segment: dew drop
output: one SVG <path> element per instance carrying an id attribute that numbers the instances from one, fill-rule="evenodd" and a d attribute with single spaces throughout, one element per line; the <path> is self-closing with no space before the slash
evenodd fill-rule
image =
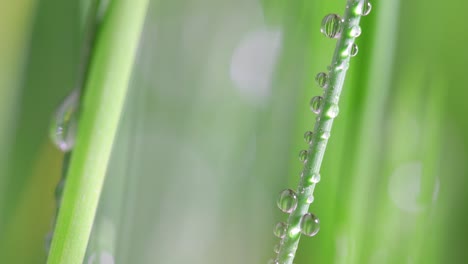
<path id="1" fill-rule="evenodd" d="M 365 0 L 364 3 L 361 15 L 364 16 L 368 16 L 371 11 L 372 7 L 371 3 L 367 0 Z"/>
<path id="2" fill-rule="evenodd" d="M 280 249 L 280 244 L 276 244 L 273 249 L 275 253 L 279 253 Z"/>
<path id="3" fill-rule="evenodd" d="M 69 94 L 57 109 L 52 119 L 50 126 L 50 137 L 52 141 L 58 148 L 64 152 L 70 151 L 73 147 L 75 142 L 75 138 L 77 126 L 77 119 L 76 115 L 78 104 L 79 94 L 78 90 L 74 90 L 70 95 Z"/>
<path id="4" fill-rule="evenodd" d="M 343 70 L 343 71 L 348 69 L 349 67 L 349 62 L 347 61 L 343 61 L 343 62 L 335 68 L 338 70 Z"/>
<path id="5" fill-rule="evenodd" d="M 45 248 L 47 254 L 50 250 L 53 237 L 53 232 L 49 232 L 49 234 L 48 232 L 45 238 Z"/>
<path id="6" fill-rule="evenodd" d="M 353 43 L 351 47 L 350 54 L 351 58 L 352 57 L 356 56 L 358 52 L 358 48 L 357 44 Z"/>
<path id="7" fill-rule="evenodd" d="M 277 205 L 282 212 L 286 213 L 290 213 L 294 211 L 296 209 L 297 205 L 297 196 L 295 192 L 293 190 L 289 189 L 285 189 L 285 190 L 281 192 L 279 197 L 277 201 Z"/>
<path id="8" fill-rule="evenodd" d="M 330 135 L 330 133 L 326 131 L 322 131 L 320 135 L 320 138 L 323 139 L 329 139 Z"/>
<path id="9" fill-rule="evenodd" d="M 360 36 L 362 31 L 360 26 L 356 25 L 352 27 L 350 31 L 350 35 L 351 37 L 355 37 L 355 38 Z"/>
<path id="10" fill-rule="evenodd" d="M 314 173 L 316 174 L 313 174 L 310 180 L 312 183 L 319 183 L 321 179 L 321 175 L 318 173 Z"/>
<path id="11" fill-rule="evenodd" d="M 323 33 L 326 37 L 331 38 L 339 38 L 341 34 L 342 30 L 342 19 L 339 15 L 335 14 L 329 14 L 323 18 L 321 25 L 321 33 Z"/>
<path id="12" fill-rule="evenodd" d="M 337 117 L 339 113 L 339 109 L 338 105 L 334 104 L 332 104 L 329 109 L 328 109 L 326 113 L 327 117 L 331 118 L 335 118 Z"/>
<path id="13" fill-rule="evenodd" d="M 115 264 L 114 257 L 111 253 L 103 251 L 104 252 L 95 253 L 90 256 L 87 263 L 90 264 Z"/>
<path id="14" fill-rule="evenodd" d="M 328 76 L 325 72 L 321 72 L 316 75 L 315 79 L 319 87 L 324 88 L 326 88 L 328 85 L 328 80 L 329 80 Z"/>
<path id="15" fill-rule="evenodd" d="M 316 96 L 312 98 L 310 102 L 310 108 L 313 113 L 318 114 L 319 114 L 322 106 L 323 101 L 323 97 L 321 96 Z"/>
<path id="16" fill-rule="evenodd" d="M 301 150 L 299 153 L 299 160 L 304 163 L 307 162 L 308 156 L 308 151 L 306 150 Z"/>
<path id="17" fill-rule="evenodd" d="M 306 133 L 305 131 L 304 138 L 305 142 L 309 144 L 311 144 L 313 139 L 313 132 L 311 131 L 307 131 Z"/>
<path id="18" fill-rule="evenodd" d="M 302 216 L 301 221 L 300 228 L 301 226 L 301 233 L 307 236 L 315 236 L 318 232 L 320 228 L 320 222 L 318 218 L 313 214 L 309 213 L 306 213 L 306 214 Z"/>
<path id="19" fill-rule="evenodd" d="M 286 234 L 287 230 L 287 224 L 283 222 L 279 222 L 275 225 L 273 233 L 276 237 L 280 238 L 284 238 Z"/>
<path id="20" fill-rule="evenodd" d="M 311 195 L 307 198 L 306 202 L 309 204 L 313 203 L 314 199 L 314 197 L 315 196 Z"/>

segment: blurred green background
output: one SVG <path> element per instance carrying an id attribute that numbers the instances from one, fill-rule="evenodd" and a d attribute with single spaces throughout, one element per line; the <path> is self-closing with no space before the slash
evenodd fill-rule
<path id="1" fill-rule="evenodd" d="M 277 193 L 285 188 L 297 188 L 301 166 L 296 154 L 305 147 L 303 132 L 312 129 L 315 119 L 308 106 L 309 98 L 322 93 L 313 80 L 316 73 L 326 70 L 331 60 L 336 41 L 325 38 L 319 31 L 321 19 L 328 13 L 343 13 L 345 1 L 296 0 L 153 0 L 149 7 L 125 107 L 88 249 L 86 263 L 265 263 L 272 255 L 276 240 L 271 232 L 275 223 L 287 219 L 275 206 Z M 441 1 L 429 0 L 398 1 L 373 1 L 372 14 L 362 19 L 362 35 L 358 38 L 359 54 L 352 59 L 340 104 L 340 113 L 333 128 L 311 210 L 321 219 L 321 230 L 315 238 L 302 237 L 295 263 L 465 263 L 468 256 L 465 243 L 468 235 L 467 187 L 468 131 L 467 50 L 468 32 L 463 25 L 468 2 L 458 0 Z M 55 207 L 53 190 L 59 181 L 63 154 L 52 145 L 48 137 L 49 123 L 55 109 L 76 84 L 83 40 L 81 9 L 85 1 L 20 0 L 0 2 L 0 263 L 44 263 L 46 258 L 45 239 L 52 226 Z"/>

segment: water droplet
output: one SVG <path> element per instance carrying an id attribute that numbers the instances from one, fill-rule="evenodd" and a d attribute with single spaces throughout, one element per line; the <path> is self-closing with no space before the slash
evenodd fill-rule
<path id="1" fill-rule="evenodd" d="M 317 183 L 320 182 L 321 178 L 321 175 L 318 173 L 314 173 L 316 174 L 313 174 L 310 181 L 313 183 Z"/>
<path id="2" fill-rule="evenodd" d="M 311 131 L 307 131 L 306 133 L 305 131 L 304 138 L 305 142 L 309 144 L 311 144 L 313 139 L 313 132 Z"/>
<path id="3" fill-rule="evenodd" d="M 279 264 L 279 261 L 275 259 L 270 259 L 268 262 L 268 264 Z"/>
<path id="4" fill-rule="evenodd" d="M 304 163 L 307 162 L 308 156 L 308 151 L 306 150 L 301 150 L 299 153 L 299 160 Z"/>
<path id="5" fill-rule="evenodd" d="M 335 68 L 338 70 L 347 70 L 349 67 L 349 62 L 347 61 L 343 61 L 343 62 Z"/>
<path id="6" fill-rule="evenodd" d="M 323 18 L 321 25 L 321 31 L 326 37 L 331 38 L 339 38 L 341 34 L 342 30 L 342 20 L 340 16 L 336 14 L 329 14 Z"/>
<path id="7" fill-rule="evenodd" d="M 325 72 L 321 72 L 317 74 L 315 79 L 319 87 L 324 88 L 326 88 L 328 85 L 328 76 Z"/>
<path id="8" fill-rule="evenodd" d="M 78 90 L 74 90 L 71 94 L 66 97 L 65 99 L 57 109 L 53 118 L 51 122 L 50 129 L 50 137 L 52 141 L 58 148 L 64 152 L 70 151 L 73 147 L 75 142 L 75 138 L 77 126 L 77 118 L 76 114 L 78 105 L 79 94 Z"/>
<path id="9" fill-rule="evenodd" d="M 321 96 L 316 96 L 312 98 L 310 102 L 310 108 L 313 113 L 318 114 L 319 114 L 322 106 L 323 101 L 323 97 Z"/>
<path id="10" fill-rule="evenodd" d="M 296 209 L 297 205 L 297 196 L 295 192 L 293 190 L 289 189 L 285 189 L 285 190 L 281 192 L 279 197 L 277 201 L 277 204 L 280 210 L 285 213 L 290 213 L 294 211 Z"/>
<path id="11" fill-rule="evenodd" d="M 309 213 L 306 213 L 306 214 L 302 216 L 300 225 L 301 227 L 301 233 L 307 236 L 315 236 L 318 232 L 320 228 L 320 222 L 318 218 L 313 214 Z"/>
<path id="12" fill-rule="evenodd" d="M 364 2 L 364 3 L 361 15 L 364 16 L 368 16 L 371 11 L 372 7 L 371 3 L 367 0 L 365 1 Z"/>
<path id="13" fill-rule="evenodd" d="M 330 132 L 326 131 L 322 131 L 320 135 L 320 138 L 323 139 L 329 139 L 330 135 Z"/>
<path id="14" fill-rule="evenodd" d="M 356 56 L 358 52 L 358 48 L 357 44 L 353 43 L 350 50 L 350 56 L 352 57 Z"/>
<path id="15" fill-rule="evenodd" d="M 311 195 L 307 198 L 306 202 L 309 204 L 313 203 L 314 199 L 314 197 L 315 196 Z"/>
<path id="16" fill-rule="evenodd" d="M 326 113 L 327 117 L 331 118 L 335 118 L 337 117 L 339 113 L 339 109 L 338 105 L 334 104 L 332 104 L 329 109 L 328 109 Z"/>
<path id="17" fill-rule="evenodd" d="M 276 224 L 274 228 L 274 235 L 279 238 L 284 238 L 286 234 L 287 230 L 287 224 L 283 222 L 280 222 Z"/>
<path id="18" fill-rule="evenodd" d="M 49 232 L 49 234 L 48 232 L 45 238 L 45 248 L 47 254 L 50 250 L 53 237 L 53 232 Z"/>
<path id="19" fill-rule="evenodd" d="M 280 244 L 276 244 L 273 249 L 275 253 L 279 253 L 280 249 L 281 244 L 280 246 Z"/>
<path id="20" fill-rule="evenodd" d="M 352 37 L 356 37 L 360 36 L 362 31 L 360 27 L 361 26 L 356 25 L 352 27 L 350 31 L 350 36 Z"/>
<path id="21" fill-rule="evenodd" d="M 111 253 L 104 251 L 103 252 L 95 253 L 90 256 L 87 263 L 90 264 L 115 264 L 114 257 Z"/>

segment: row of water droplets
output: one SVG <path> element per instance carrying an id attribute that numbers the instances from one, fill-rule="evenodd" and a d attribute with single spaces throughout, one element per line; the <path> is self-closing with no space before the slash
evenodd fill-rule
<path id="1" fill-rule="evenodd" d="M 321 25 L 321 31 L 327 38 L 339 38 L 343 31 L 343 20 L 338 14 L 329 14 L 323 18 Z M 315 236 L 318 232 L 320 228 L 320 221 L 318 217 L 312 213 L 305 213 L 300 220 L 299 231 L 291 229 L 291 233 L 300 233 L 307 236 Z M 284 189 L 279 195 L 277 201 L 277 205 L 280 210 L 285 213 L 290 214 L 294 212 L 298 205 L 298 196 L 296 192 L 290 189 Z M 306 188 L 309 190 L 306 201 L 309 205 L 314 201 L 313 190 L 321 177 L 319 173 L 315 173 L 306 184 L 303 182 L 299 188 L 300 192 L 304 193 Z M 280 239 L 280 243 L 274 246 L 274 251 L 277 255 L 280 251 L 288 230 L 288 224 L 284 222 L 278 222 L 275 226 L 273 231 L 274 235 Z M 319 122 L 321 113 L 324 105 L 324 96 L 315 96 L 310 101 L 310 108 L 313 113 L 319 115 L 316 121 Z M 314 77 L 317 85 L 325 90 L 329 87 L 330 75 L 333 67 L 328 67 L 329 73 L 321 72 Z M 366 0 L 353 11 L 362 16 L 369 15 L 372 5 Z M 324 116 L 329 119 L 333 119 L 337 117 L 339 112 L 337 102 L 329 106 Z M 357 55 L 358 51 L 358 47 L 354 42 L 340 55 L 344 57 L 353 57 Z M 361 35 L 361 27 L 355 26 L 349 30 L 349 37 L 355 38 Z M 309 157 L 309 150 L 303 150 L 299 152 L 299 160 L 306 165 Z M 313 142 L 314 134 L 311 130 L 304 133 L 304 140 L 310 146 Z M 331 134 L 326 131 L 321 131 L 319 138 L 327 140 Z M 335 65 L 337 70 L 347 70 L 348 66 L 347 59 L 344 65 Z M 269 261 L 270 264 L 281 264 L 277 258 Z M 304 171 L 301 175 L 301 180 L 304 181 Z"/>

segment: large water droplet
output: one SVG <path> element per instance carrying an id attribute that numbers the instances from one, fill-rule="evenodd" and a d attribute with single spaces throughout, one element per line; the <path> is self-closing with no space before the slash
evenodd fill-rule
<path id="1" fill-rule="evenodd" d="M 316 75 L 315 79 L 319 87 L 324 88 L 326 88 L 328 85 L 328 80 L 329 80 L 328 76 L 325 72 L 321 72 Z"/>
<path id="2" fill-rule="evenodd" d="M 90 264 L 115 264 L 114 257 L 111 253 L 104 251 L 102 252 L 96 253 L 91 255 L 89 258 L 87 263 Z"/>
<path id="3" fill-rule="evenodd" d="M 337 117 L 339 113 L 339 109 L 338 105 L 334 104 L 332 104 L 329 109 L 328 109 L 326 113 L 327 117 L 331 118 L 335 118 Z"/>
<path id="4" fill-rule="evenodd" d="M 308 151 L 306 150 L 301 150 L 299 153 L 299 160 L 304 163 L 307 161 L 308 157 Z"/>
<path id="5" fill-rule="evenodd" d="M 304 138 L 305 142 L 309 144 L 311 144 L 313 139 L 313 132 L 311 131 L 307 131 L 306 133 L 305 131 Z"/>
<path id="6" fill-rule="evenodd" d="M 329 14 L 323 18 L 321 25 L 321 31 L 326 37 L 331 38 L 339 38 L 341 34 L 342 30 L 342 20 L 340 16 L 336 14 Z"/>
<path id="7" fill-rule="evenodd" d="M 318 232 L 320 228 L 320 222 L 318 218 L 313 214 L 309 213 L 306 213 L 306 214 L 302 216 L 301 221 L 300 228 L 301 226 L 301 233 L 307 236 L 315 236 Z"/>
<path id="8" fill-rule="evenodd" d="M 70 151 L 73 147 L 75 142 L 75 138 L 77 127 L 77 118 L 76 114 L 78 105 L 79 94 L 78 90 L 74 90 L 70 95 L 65 98 L 65 99 L 57 109 L 53 118 L 51 122 L 50 129 L 50 137 L 53 143 L 61 150 L 65 152 Z"/>
<path id="9" fill-rule="evenodd" d="M 362 31 L 360 26 L 356 25 L 352 27 L 350 31 L 350 36 L 352 37 L 356 37 L 360 36 Z"/>
<path id="10" fill-rule="evenodd" d="M 358 53 L 358 47 L 356 43 L 353 43 L 350 50 L 350 56 L 353 57 L 357 55 Z"/>
<path id="11" fill-rule="evenodd" d="M 287 224 L 283 222 L 280 222 L 275 225 L 274 230 L 273 232 L 276 237 L 280 238 L 284 238 L 286 234 L 287 230 Z"/>
<path id="12" fill-rule="evenodd" d="M 295 192 L 293 190 L 289 189 L 285 189 L 285 190 L 281 192 L 277 201 L 278 208 L 283 212 L 286 213 L 290 213 L 294 211 L 296 209 L 297 205 L 297 196 Z"/>
<path id="13" fill-rule="evenodd" d="M 372 7 L 371 3 L 367 0 L 365 0 L 364 3 L 361 15 L 364 16 L 368 16 L 371 11 Z"/>
<path id="14" fill-rule="evenodd" d="M 312 98 L 310 102 L 310 108 L 313 113 L 318 114 L 319 114 L 322 106 L 323 101 L 323 97 L 321 96 L 316 96 Z"/>

